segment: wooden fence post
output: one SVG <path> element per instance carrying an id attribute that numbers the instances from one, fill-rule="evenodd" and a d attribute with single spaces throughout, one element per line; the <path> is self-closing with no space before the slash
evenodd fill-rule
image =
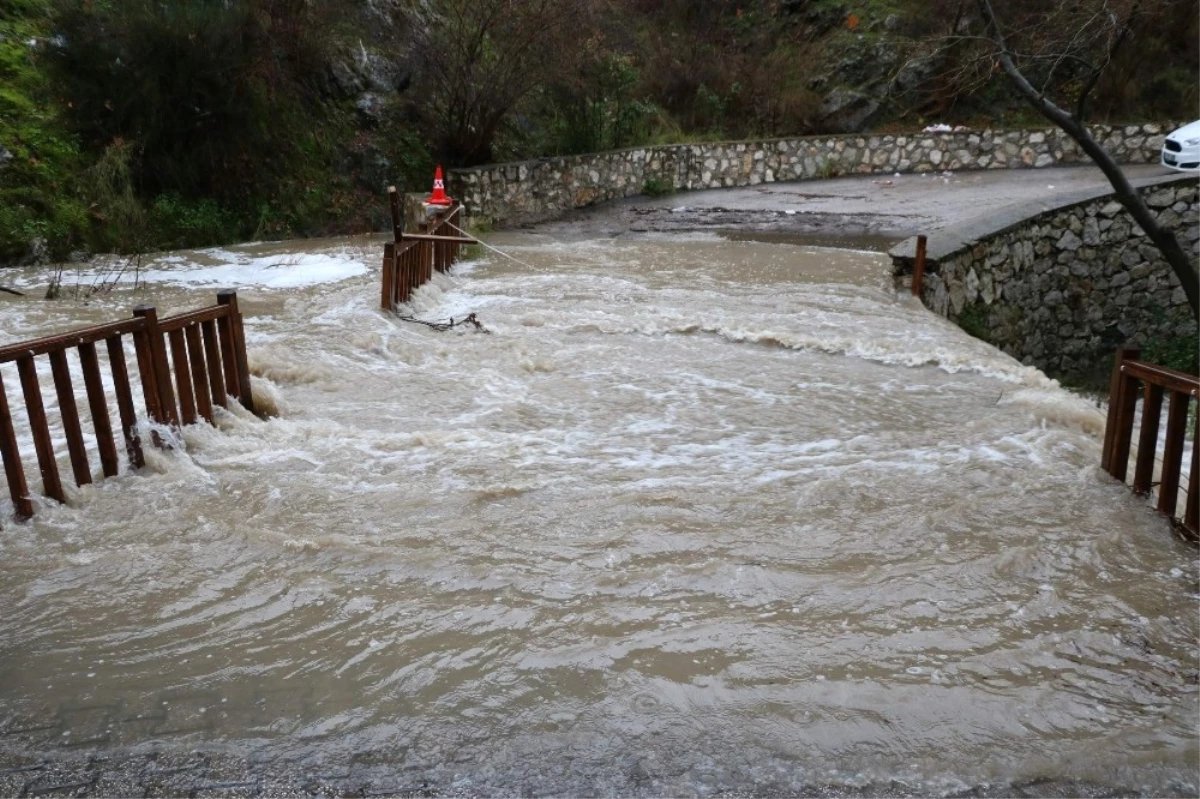
<path id="1" fill-rule="evenodd" d="M 28 519 L 33 515 L 33 507 L 28 490 L 18 448 L 9 405 L 3 383 L 2 375 L 0 375 L 0 454 L 5 472 L 10 495 L 19 518 Z"/>
<path id="2" fill-rule="evenodd" d="M 106 342 L 123 434 L 130 463 L 135 469 L 144 466 L 144 455 L 142 451 L 140 439 L 136 432 L 136 416 L 121 337 L 116 335 L 107 338 Z"/>
<path id="3" fill-rule="evenodd" d="M 388 189 L 390 208 L 393 226 L 394 244 L 400 244 L 403 237 L 404 220 L 398 192 L 396 186 L 389 186 Z"/>
<path id="4" fill-rule="evenodd" d="M 31 353 L 17 360 L 31 431 L 34 439 L 35 450 L 43 482 L 44 493 L 57 501 L 65 503 L 65 495 L 62 488 L 36 371 L 34 357 Z"/>
<path id="5" fill-rule="evenodd" d="M 76 345 L 84 378 L 85 387 L 104 476 L 111 477 L 118 473 L 118 460 L 95 344 L 91 342 L 82 342 Z"/>
<path id="6" fill-rule="evenodd" d="M 92 482 L 89 464 L 72 383 L 66 351 L 60 348 L 49 353 L 56 393 L 74 478 L 78 487 Z"/>
<path id="7" fill-rule="evenodd" d="M 920 297 L 925 266 L 927 241 L 927 237 L 922 234 L 917 237 L 916 251 L 912 279 L 911 291 L 914 296 Z"/>
<path id="8" fill-rule="evenodd" d="M 228 306 L 229 331 L 231 335 L 232 354 L 238 399 L 244 408 L 254 414 L 254 406 L 251 389 L 242 318 L 239 311 L 236 290 L 226 289 L 217 293 L 218 304 Z"/>
<path id="9" fill-rule="evenodd" d="M 1132 489 L 1136 494 L 1143 495 L 1151 490 L 1163 396 L 1165 391 L 1162 386 L 1146 382 L 1144 385 L 1140 435 Z"/>
<path id="10" fill-rule="evenodd" d="M 384 245 L 384 251 L 382 267 L 381 306 L 384 310 L 393 310 L 397 295 L 396 246 L 393 242 L 389 242 Z"/>
<path id="11" fill-rule="evenodd" d="M 1127 476 L 1129 455 L 1131 447 L 1134 416 L 1137 400 L 1137 380 L 1126 373 L 1124 361 L 1119 370 L 1116 403 L 1115 432 L 1113 437 L 1110 470 L 1110 474 L 1119 481 L 1124 482 Z M 1140 350 L 1125 350 L 1125 361 L 1137 360 L 1140 356 Z"/>
<path id="12" fill-rule="evenodd" d="M 1173 517 L 1176 511 L 1180 481 L 1183 448 L 1186 436 L 1188 408 L 1190 400 L 1189 395 L 1176 391 L 1171 391 L 1168 408 L 1166 434 L 1157 506 L 1159 511 Z"/>
<path id="13" fill-rule="evenodd" d="M 189 324 L 183 331 L 186 343 L 187 354 L 191 367 L 192 389 L 197 411 L 209 424 L 213 424 L 213 414 L 205 354 L 201 344 L 200 324 Z"/>
<path id="14" fill-rule="evenodd" d="M 1119 413 L 1123 375 L 1122 366 L 1126 360 L 1135 360 L 1140 357 L 1140 350 L 1136 348 L 1119 347 L 1114 357 L 1114 365 L 1110 380 L 1109 403 L 1102 454 L 1101 468 L 1111 475 L 1116 476 L 1114 469 L 1113 457 L 1118 434 Z"/>
<path id="15" fill-rule="evenodd" d="M 135 344 L 138 348 L 139 367 L 142 372 L 142 383 L 147 402 L 147 408 L 155 422 L 176 427 L 180 425 L 163 336 L 158 324 L 156 307 L 147 305 L 140 305 L 133 310 L 134 315 L 143 319 L 145 323 L 141 336 L 135 333 Z"/>

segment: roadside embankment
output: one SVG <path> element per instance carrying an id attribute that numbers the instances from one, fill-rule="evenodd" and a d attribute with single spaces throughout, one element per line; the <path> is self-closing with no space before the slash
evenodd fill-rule
<path id="1" fill-rule="evenodd" d="M 1013 356 L 1052 375 L 1087 382 L 1100 378 L 1116 347 L 1126 343 L 1141 346 L 1150 361 L 1194 357 L 1200 338 L 1183 290 L 1165 260 L 1108 189 L 1098 188 L 1008 207 L 967 222 L 943 228 L 929 237 L 921 300 L 927 307 Z M 1200 255 L 1200 186 L 1194 176 L 1170 175 L 1133 181 L 1149 206 L 1189 252 Z M 916 242 L 910 239 L 890 250 L 898 283 L 909 281 Z"/>
<path id="2" fill-rule="evenodd" d="M 1089 162 L 1075 143 L 1057 128 L 1033 130 L 992 130 L 891 135 L 847 135 L 667 145 L 644 147 L 454 170 L 450 173 L 450 193 L 463 201 L 472 217 L 503 226 L 550 220 L 574 209 L 634 195 L 737 187 L 854 174 L 932 173 L 941 171 L 1037 168 Z M 1110 125 L 1093 126 L 1093 134 L 1120 163 L 1141 164 L 1157 162 L 1164 134 L 1172 128 L 1173 123 L 1120 126 Z"/>

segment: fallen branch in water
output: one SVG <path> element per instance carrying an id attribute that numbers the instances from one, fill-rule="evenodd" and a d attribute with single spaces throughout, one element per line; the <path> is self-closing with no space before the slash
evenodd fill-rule
<path id="1" fill-rule="evenodd" d="M 17 296 L 25 296 L 25 294 L 15 289 L 0 285 L 0 292 L 5 292 Z"/>
<path id="2" fill-rule="evenodd" d="M 452 317 L 446 322 L 434 322 L 418 319 L 412 316 L 396 316 L 401 321 L 416 323 L 441 331 L 449 330 L 457 326 L 461 326 L 467 324 L 473 325 L 476 329 L 484 333 L 491 333 L 477 319 L 475 313 L 470 313 L 466 317 L 456 320 Z"/>

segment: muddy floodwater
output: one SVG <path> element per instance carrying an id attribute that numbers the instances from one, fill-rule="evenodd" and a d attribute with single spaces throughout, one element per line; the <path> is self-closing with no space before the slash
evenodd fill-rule
<path id="1" fill-rule="evenodd" d="M 532 232 L 490 237 L 511 259 L 487 251 L 421 290 L 411 310 L 427 321 L 476 314 L 489 333 L 462 327 L 443 333 L 378 311 L 379 241 L 326 241 L 171 254 L 146 265 L 147 286 L 49 302 L 32 295 L 50 276 L 46 269 L 4 273 L 28 298 L 0 296 L 0 340 L 6 342 L 122 317 L 143 301 L 165 314 L 211 304 L 217 286 L 238 285 L 256 397 L 273 418 L 220 412 L 217 425 L 185 428 L 172 451 L 147 450 L 147 468 L 72 491 L 65 507 L 43 499 L 32 522 L 15 524 L 7 496 L 0 503 L 0 753 L 16 759 L 233 751 L 336 776 L 363 764 L 436 792 L 680 795 L 892 784 L 931 794 L 1050 778 L 1159 795 L 1198 792 L 1197 554 L 1158 515 L 1099 471 L 1102 411 L 894 292 L 883 255 L 789 244 L 659 235 L 562 240 Z M 40 488 L 23 413 L 17 425 L 33 488 Z M 66 295 L 95 281 L 94 274 L 67 272 Z M 0 368 L 11 399 L 20 396 L 15 369 Z M 57 419 L 47 365 L 43 382 L 52 421 Z"/>

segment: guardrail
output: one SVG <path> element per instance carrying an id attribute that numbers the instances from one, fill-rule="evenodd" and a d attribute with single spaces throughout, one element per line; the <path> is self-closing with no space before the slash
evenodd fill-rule
<path id="1" fill-rule="evenodd" d="M 1182 531 L 1192 539 L 1200 536 L 1200 453 L 1194 427 L 1191 436 L 1192 450 L 1182 520 L 1179 513 L 1182 461 L 1188 437 L 1189 415 L 1194 404 L 1200 401 L 1200 377 L 1139 361 L 1140 349 L 1120 348 L 1116 353 L 1110 387 L 1108 416 L 1101 465 L 1104 470 L 1117 480 L 1126 482 L 1139 392 L 1142 397 L 1141 419 L 1132 487 L 1135 493 L 1147 496 L 1157 484 L 1157 509 L 1182 525 Z M 1154 483 L 1155 467 L 1159 464 L 1158 445 L 1164 395 L 1170 395 L 1158 482 Z"/>
<path id="2" fill-rule="evenodd" d="M 461 204 L 456 202 L 426 222 L 419 223 L 417 234 L 404 233 L 398 195 L 394 186 L 389 191 L 393 221 L 394 241 L 385 244 L 382 268 L 381 307 L 385 310 L 394 310 L 396 305 L 407 301 L 418 287 L 432 279 L 433 271 L 446 272 L 461 255 L 462 247 L 475 240 L 457 234 L 464 216 Z"/>
<path id="3" fill-rule="evenodd" d="M 145 465 L 130 377 L 125 358 L 124 337 L 132 335 L 146 414 L 152 422 L 173 427 L 196 423 L 200 417 L 212 424 L 214 404 L 227 408 L 230 395 L 254 412 L 242 322 L 235 291 L 229 290 L 217 294 L 218 305 L 158 320 L 154 306 L 137 306 L 133 318 L 38 339 L 0 346 L 0 364 L 16 362 L 44 495 L 66 502 L 37 371 L 37 357 L 48 356 L 73 476 L 78 487 L 92 482 L 92 474 L 77 403 L 68 351 L 77 351 L 103 477 L 117 476 L 120 464 L 97 343 L 103 342 L 129 465 L 135 469 Z M 19 518 L 30 518 L 34 511 L 15 432 L 12 411 L 0 373 L 0 453 L 11 498 Z"/>

